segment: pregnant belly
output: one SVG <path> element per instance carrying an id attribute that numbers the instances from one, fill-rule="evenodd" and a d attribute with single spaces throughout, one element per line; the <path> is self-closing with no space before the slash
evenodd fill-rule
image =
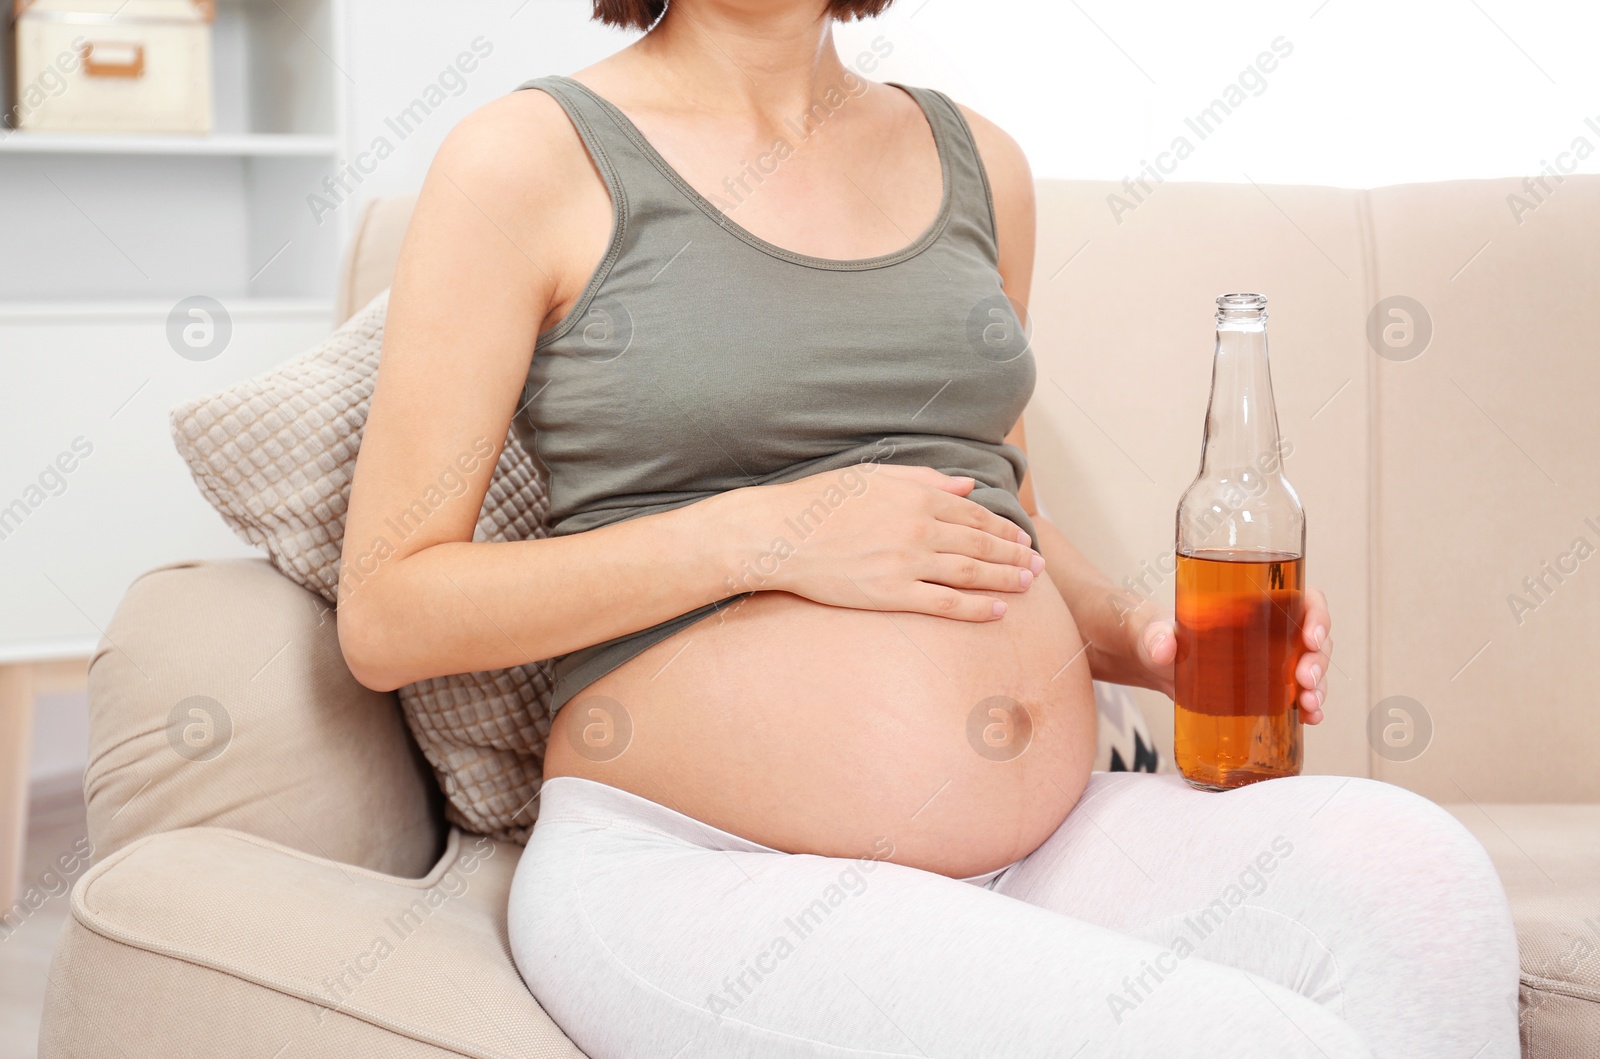
<path id="1" fill-rule="evenodd" d="M 589 686 L 556 715 L 544 775 L 578 775 L 622 788 L 758 843 L 790 852 L 885 859 L 961 878 L 999 868 L 1032 851 L 1060 824 L 1081 794 L 1093 763 L 1096 719 L 1087 661 L 1077 629 L 1057 589 L 1046 574 L 1011 602 L 1005 617 L 983 625 L 908 613 L 880 613 L 831 607 L 783 592 L 761 592 L 674 635 Z"/>

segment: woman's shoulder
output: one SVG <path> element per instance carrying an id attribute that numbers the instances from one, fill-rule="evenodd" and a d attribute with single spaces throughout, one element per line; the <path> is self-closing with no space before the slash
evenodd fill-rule
<path id="1" fill-rule="evenodd" d="M 497 98 L 469 113 L 449 132 L 434 158 L 433 169 L 460 187 L 472 186 L 507 207 L 531 206 L 560 208 L 560 199 L 590 168 L 587 152 L 579 135 L 559 103 L 546 92 L 523 89 Z"/>
<path id="2" fill-rule="evenodd" d="M 968 106 L 952 100 L 969 128 L 986 176 L 992 201 L 1001 272 L 1007 277 L 1008 289 L 1027 289 L 1035 246 L 1037 209 L 1033 175 L 1024 151 L 1014 138 L 997 124 Z"/>
<path id="3" fill-rule="evenodd" d="M 1030 166 L 1022 147 L 1005 129 L 965 104 L 952 100 L 969 127 L 996 197 L 1001 198 L 1023 198 L 1031 201 L 1033 193 L 1033 180 Z"/>
<path id="4" fill-rule="evenodd" d="M 499 97 L 465 116 L 446 136 L 429 167 L 406 240 L 415 253 L 494 260 L 516 280 L 510 285 L 529 294 L 539 290 L 549 299 L 558 299 L 594 266 L 610 227 L 611 201 L 576 130 L 558 102 L 545 92 L 526 90 Z"/>

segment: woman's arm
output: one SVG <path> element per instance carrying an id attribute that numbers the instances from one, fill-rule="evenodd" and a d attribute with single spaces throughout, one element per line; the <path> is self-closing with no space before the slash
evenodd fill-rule
<path id="1" fill-rule="evenodd" d="M 498 101 L 464 121 L 444 143 L 427 177 L 401 252 L 391 296 L 380 368 L 355 472 L 344 541 L 337 628 L 346 660 L 361 683 L 385 691 L 428 676 L 522 664 L 653 624 L 725 596 L 726 553 L 706 527 L 707 511 L 687 508 L 561 539 L 489 544 L 472 542 L 473 531 L 548 311 L 570 293 L 561 260 L 598 262 L 605 246 L 590 246 L 592 232 L 609 233 L 610 203 L 562 110 L 542 92 L 522 92 Z M 436 508 L 441 479 L 454 486 Z"/>
<path id="2" fill-rule="evenodd" d="M 1051 579 L 1064 598 L 1087 647 L 1086 656 L 1094 679 L 1158 690 L 1172 698 L 1175 692 L 1176 627 L 1171 612 L 1117 586 L 1078 551 L 1060 530 L 1038 513 L 1029 471 L 1019 487 L 1019 497 L 1039 533 L 1035 546 L 1046 559 Z M 982 156 L 994 199 L 1001 278 L 1021 320 L 1025 321 L 1033 271 L 1037 223 L 1034 183 L 1026 157 L 1013 139 L 997 126 L 964 107 Z M 1299 699 L 1306 723 L 1319 723 L 1329 659 L 1331 622 L 1323 592 L 1314 588 L 1307 590 L 1303 636 L 1306 650 L 1295 673 L 1303 689 Z M 1019 420 L 1005 440 L 1026 451 L 1024 424 Z"/>
<path id="3" fill-rule="evenodd" d="M 1041 537 L 1036 545 L 1047 560 L 1051 578 L 1062 595 L 1087 646 L 1086 657 L 1094 680 L 1145 687 L 1174 696 L 1173 669 L 1176 639 L 1169 612 L 1115 584 L 1086 558 L 1052 522 L 1037 513 L 1030 480 L 1022 500 Z M 1007 441 L 1026 450 L 1024 427 L 1020 420 Z"/>
<path id="4" fill-rule="evenodd" d="M 1040 538 L 1034 545 L 1046 559 L 1049 576 L 1061 593 L 1087 646 L 1087 661 L 1095 680 L 1155 687 L 1148 669 L 1138 658 L 1139 632 L 1156 616 L 1154 608 L 1118 588 L 1070 543 L 1064 534 L 1038 512 L 1030 473 L 1025 475 L 1018 493 L 1024 509 L 1031 515 Z M 1032 172 L 1019 145 L 999 127 L 963 107 L 982 154 L 994 201 L 1001 277 L 1020 319 L 1026 322 L 1036 246 L 1036 202 Z M 1019 420 L 1005 440 L 1027 452 L 1024 424 Z"/>

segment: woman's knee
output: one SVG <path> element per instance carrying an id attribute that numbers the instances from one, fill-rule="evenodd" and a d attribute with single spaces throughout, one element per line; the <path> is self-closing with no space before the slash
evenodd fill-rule
<path id="1" fill-rule="evenodd" d="M 1433 801 L 1404 788 L 1377 779 L 1318 777 L 1330 791 L 1308 821 L 1308 840 L 1315 843 L 1325 835 L 1332 843 L 1327 853 L 1343 860 L 1357 862 L 1379 874 L 1447 879 L 1463 885 L 1477 883 L 1499 890 L 1499 878 L 1483 846 L 1460 821 Z"/>
<path id="2" fill-rule="evenodd" d="M 1301 879 L 1318 891 L 1318 900 L 1333 903 L 1346 928 L 1393 938 L 1398 932 L 1409 937 L 1408 948 L 1422 962 L 1453 962 L 1464 956 L 1463 947 L 1471 948 L 1486 967 L 1514 972 L 1516 963 L 1515 930 L 1503 885 L 1485 849 L 1462 823 L 1436 803 L 1404 788 L 1372 779 L 1352 778 L 1339 782 L 1296 839 Z"/>

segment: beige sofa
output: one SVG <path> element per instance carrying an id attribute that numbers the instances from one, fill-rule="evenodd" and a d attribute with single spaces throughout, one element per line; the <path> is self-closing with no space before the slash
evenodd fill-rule
<path id="1" fill-rule="evenodd" d="M 1600 361 L 1594 345 L 1600 330 L 1600 179 L 1569 179 L 1518 224 L 1506 201 L 1520 180 L 1356 190 L 1161 185 L 1116 216 L 1113 185 L 1043 182 L 1033 301 L 1040 377 L 1027 421 L 1039 492 L 1048 513 L 1112 575 L 1167 594 L 1173 505 L 1197 466 L 1216 293 L 1245 289 L 1270 295 L 1275 382 L 1290 474 L 1308 508 L 1310 579 L 1328 588 L 1338 627 L 1327 722 L 1308 736 L 1309 770 L 1383 778 L 1447 803 L 1490 849 L 1511 894 L 1522 938 L 1524 1055 L 1550 1059 L 1600 1055 L 1600 651 L 1600 563 L 1570 557 L 1575 537 L 1600 543 Z M 73 917 L 54 961 L 39 1054 L 45 1059 L 127 1059 L 181 1056 L 578 1056 L 523 987 L 508 954 L 503 904 L 520 849 L 447 830 L 432 777 L 410 743 L 392 696 L 362 689 L 344 667 L 331 621 L 318 602 L 259 561 L 188 562 L 153 570 L 131 586 L 91 665 L 92 759 L 85 787 L 98 862 L 73 889 Z M 368 211 L 354 244 L 340 300 L 345 314 L 387 284 L 410 202 L 392 200 Z M 229 724 L 214 759 L 169 742 L 169 717 L 193 694 L 225 702 Z M 1394 294 L 1416 299 L 1431 320 L 1432 339 L 1419 357 L 1401 332 L 1379 357 L 1366 335 L 1373 306 Z M 1143 704 L 1170 760 L 1170 708 L 1148 697 Z M 1381 726 L 1369 739 L 1368 713 L 1382 701 Z M 1513 615 L 1511 594 L 1535 604 Z"/>

